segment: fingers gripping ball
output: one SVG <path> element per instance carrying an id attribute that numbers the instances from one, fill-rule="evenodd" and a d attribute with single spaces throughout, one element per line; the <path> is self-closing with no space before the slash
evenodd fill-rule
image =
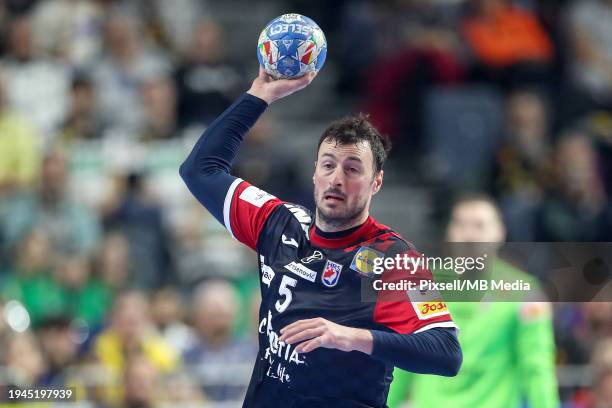
<path id="1" fill-rule="evenodd" d="M 257 54 L 260 63 L 268 74 L 277 79 L 291 79 L 300 77 L 310 72 L 318 72 L 322 67 L 325 61 L 327 52 L 327 44 L 324 33 L 312 19 L 298 14 L 285 14 L 271 21 L 263 30 L 259 36 Z"/>

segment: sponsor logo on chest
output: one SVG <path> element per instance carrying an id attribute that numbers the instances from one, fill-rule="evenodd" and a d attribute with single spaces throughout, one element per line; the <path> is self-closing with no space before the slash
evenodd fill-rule
<path id="1" fill-rule="evenodd" d="M 286 269 L 302 278 L 307 280 L 311 282 L 315 282 L 317 274 L 317 272 L 299 263 L 295 262 L 292 262 L 284 266 Z"/>
<path id="2" fill-rule="evenodd" d="M 322 261 L 324 258 L 323 254 L 319 251 L 315 250 L 312 255 L 309 256 L 301 259 L 301 263 L 306 264 L 317 261 Z"/>
<path id="3" fill-rule="evenodd" d="M 361 247 L 354 256 L 349 268 L 357 272 L 362 275 L 371 277 L 374 273 L 374 259 L 381 257 L 385 257 L 383 253 L 375 250 L 368 247 Z"/>

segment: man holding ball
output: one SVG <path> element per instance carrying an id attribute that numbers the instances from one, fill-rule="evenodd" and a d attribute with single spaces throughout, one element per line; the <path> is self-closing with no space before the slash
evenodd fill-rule
<path id="1" fill-rule="evenodd" d="M 364 116 L 352 116 L 333 122 L 320 137 L 313 178 L 316 209 L 315 216 L 301 206 L 285 202 L 230 174 L 231 165 L 246 134 L 269 105 L 308 86 L 317 75 L 312 72 L 295 79 L 274 79 L 262 68 L 248 91 L 211 124 L 180 168 L 180 174 L 192 193 L 229 232 L 236 239 L 258 253 L 262 301 L 259 313 L 259 351 L 243 407 L 307 407 L 330 408 L 385 407 L 394 366 L 413 372 L 452 376 L 457 375 L 462 359 L 455 326 L 446 308 L 432 313 L 422 313 L 421 304 L 403 292 L 400 298 L 367 300 L 362 297 L 362 287 L 371 287 L 373 258 L 414 252 L 413 247 L 387 226 L 380 224 L 369 215 L 370 200 L 382 187 L 383 167 L 388 151 L 388 143 Z M 431 277 L 429 270 L 421 274 Z"/>

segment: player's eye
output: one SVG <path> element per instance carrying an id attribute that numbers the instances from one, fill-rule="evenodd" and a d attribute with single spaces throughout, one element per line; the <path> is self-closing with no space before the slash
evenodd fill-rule
<path id="1" fill-rule="evenodd" d="M 333 165 L 332 164 L 328 162 L 329 163 L 323 163 L 323 168 L 326 169 L 332 169 L 333 167 Z"/>

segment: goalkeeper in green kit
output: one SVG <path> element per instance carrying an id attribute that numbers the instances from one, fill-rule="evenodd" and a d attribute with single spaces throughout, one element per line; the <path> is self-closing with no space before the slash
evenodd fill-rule
<path id="1" fill-rule="evenodd" d="M 444 407 L 463 408 L 551 408 L 559 406 L 559 401 L 554 361 L 555 349 L 550 304 L 541 302 L 447 302 L 449 309 L 460 330 L 459 335 L 464 357 L 462 368 L 456 377 L 450 378 L 428 375 L 416 375 L 396 369 L 388 400 L 389 408 L 407 406 L 417 408 Z M 505 231 L 499 211 L 494 202 L 486 196 L 471 196 L 458 201 L 453 208 L 447 231 L 448 242 L 504 242 Z M 498 259 L 492 266 L 492 274 L 514 280 L 530 280 L 529 275 Z"/>

